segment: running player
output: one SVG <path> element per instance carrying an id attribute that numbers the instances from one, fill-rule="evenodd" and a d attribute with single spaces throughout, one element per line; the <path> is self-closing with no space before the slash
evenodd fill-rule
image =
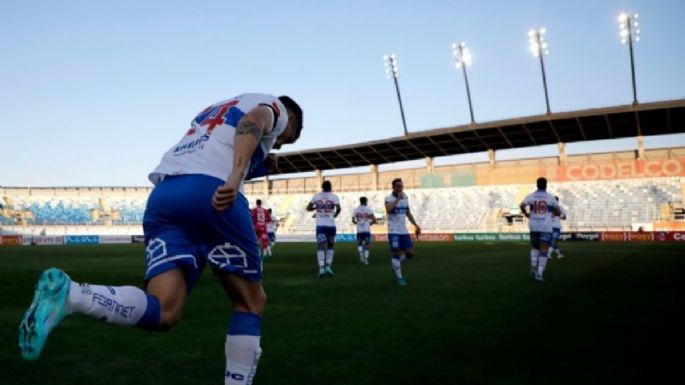
<path id="1" fill-rule="evenodd" d="M 334 254 L 334 246 L 336 234 L 336 228 L 335 219 L 340 214 L 341 208 L 338 196 L 332 192 L 332 186 L 330 181 L 324 181 L 322 185 L 322 192 L 316 193 L 311 199 L 306 208 L 307 211 L 316 211 L 316 229 L 317 251 L 317 257 L 319 268 L 319 277 L 333 277 L 332 265 Z"/>
<path id="2" fill-rule="evenodd" d="M 415 232 L 416 236 L 420 235 L 421 228 L 416 222 L 410 210 L 407 196 L 403 191 L 403 181 L 399 178 L 392 180 L 392 193 L 385 198 L 385 206 L 387 214 L 388 238 L 390 249 L 392 254 L 391 263 L 395 276 L 396 283 L 400 286 L 406 286 L 408 281 L 402 276 L 401 265 L 408 259 L 413 258 L 414 254 L 413 244 L 408 231 L 405 218 L 409 220 L 415 228 Z"/>
<path id="3" fill-rule="evenodd" d="M 356 224 L 357 232 L 357 238 L 359 257 L 360 264 L 368 265 L 369 261 L 369 247 L 371 240 L 370 226 L 376 223 L 376 219 L 372 209 L 367 206 L 367 198 L 363 196 L 360 199 L 360 205 L 353 210 L 352 222 Z"/>
<path id="4" fill-rule="evenodd" d="M 24 315 L 19 328 L 19 349 L 24 360 L 38 359 L 49 334 L 66 315 L 78 313 L 112 324 L 134 326 L 147 330 L 169 330 L 179 321 L 188 295 L 206 265 L 210 266 L 230 298 L 233 310 L 225 342 L 226 366 L 224 380 L 226 385 L 251 384 L 261 355 L 260 340 L 261 320 L 267 298 L 261 284 L 262 266 L 247 200 L 241 191 L 244 179 L 262 165 L 271 149 L 297 141 L 302 128 L 302 109 L 288 96 L 275 97 L 265 94 L 244 94 L 208 107 L 195 117 L 183 138 L 164 155 L 159 166 L 148 176 L 155 186 L 148 200 L 143 220 L 146 248 L 145 292 L 138 287 L 79 284 L 55 267 L 44 271 L 38 281 L 32 303 Z"/>
<path id="5" fill-rule="evenodd" d="M 272 249 L 276 242 L 276 238 L 275 233 L 277 226 L 277 222 L 275 222 L 273 216 L 271 207 L 268 210 L 270 219 L 267 223 L 267 233 L 269 241 L 269 244 L 267 248 L 267 255 L 272 256 Z"/>
<path id="6" fill-rule="evenodd" d="M 256 206 L 251 211 L 252 219 L 254 226 L 256 236 L 261 246 L 261 254 L 263 259 L 267 254 L 269 243 L 269 239 L 267 231 L 267 224 L 271 221 L 270 212 L 266 209 L 262 207 L 262 203 L 261 199 L 256 199 Z"/>
<path id="7" fill-rule="evenodd" d="M 547 180 L 541 177 L 536 180 L 537 190 L 530 194 L 521 202 L 520 207 L 522 213 L 529 219 L 530 237 L 532 248 L 530 253 L 531 263 L 530 272 L 534 277 L 537 282 L 544 282 L 543 276 L 547 262 L 547 253 L 552 237 L 552 215 L 561 215 L 556 201 L 552 195 L 546 192 L 547 184 Z M 528 208 L 529 212 L 525 210 Z"/>
<path id="8" fill-rule="evenodd" d="M 559 205 L 559 197 L 555 195 L 555 199 L 557 202 L 561 215 L 554 215 L 552 219 L 553 226 L 552 229 L 552 239 L 549 251 L 549 258 L 553 258 L 554 253 L 557 253 L 556 259 L 560 259 L 564 257 L 561 253 L 558 244 L 561 234 L 561 220 L 566 220 L 566 211 L 563 206 Z"/>

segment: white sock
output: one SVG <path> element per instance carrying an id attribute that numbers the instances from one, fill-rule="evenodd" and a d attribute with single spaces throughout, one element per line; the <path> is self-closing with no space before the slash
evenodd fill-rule
<path id="1" fill-rule="evenodd" d="M 317 252 L 317 256 L 319 267 L 323 268 L 325 265 L 325 254 L 324 250 L 318 250 Z"/>
<path id="2" fill-rule="evenodd" d="M 82 284 L 72 281 L 68 295 L 67 302 L 67 307 L 69 314 L 78 313 L 110 323 L 131 326 L 136 325 L 141 318 L 145 313 L 148 303 L 148 297 L 146 293 L 138 287 L 130 286 L 113 287 L 109 286 Z"/>
<path id="3" fill-rule="evenodd" d="M 400 259 L 392 258 L 391 260 L 392 268 L 395 274 L 396 278 L 402 278 L 401 266 L 401 262 Z"/>
<path id="4" fill-rule="evenodd" d="M 334 255 L 334 249 L 331 248 L 326 250 L 326 261 L 328 266 L 332 266 Z"/>
<path id="5" fill-rule="evenodd" d="M 540 253 L 537 270 L 537 276 L 542 277 L 544 273 L 546 266 L 548 258 L 546 253 Z"/>
<path id="6" fill-rule="evenodd" d="M 531 269 L 536 269 L 538 265 L 539 250 L 535 249 L 531 249 L 530 253 L 531 265 Z"/>
<path id="7" fill-rule="evenodd" d="M 272 254 L 272 250 L 271 246 L 267 246 L 267 251 L 269 256 L 273 255 Z"/>
<path id="8" fill-rule="evenodd" d="M 363 258 L 363 248 L 362 246 L 358 246 L 358 248 L 357 246 L 358 252 L 360 256 L 360 258 Z"/>
<path id="9" fill-rule="evenodd" d="M 364 252 L 364 258 L 367 262 L 368 261 L 369 255 L 369 251 L 367 248 Z"/>
<path id="10" fill-rule="evenodd" d="M 261 352 L 259 336 L 243 335 L 233 335 L 227 334 L 225 345 L 226 362 L 225 385 L 248 385 L 252 384 Z"/>
<path id="11" fill-rule="evenodd" d="M 405 254 L 402 254 L 400 257 L 400 261 L 403 262 L 407 261 L 407 258 Z"/>

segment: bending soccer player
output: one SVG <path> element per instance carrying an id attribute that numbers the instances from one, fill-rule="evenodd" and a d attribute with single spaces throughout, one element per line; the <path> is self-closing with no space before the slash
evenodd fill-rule
<path id="1" fill-rule="evenodd" d="M 156 185 L 148 200 L 143 220 L 146 248 L 145 290 L 131 286 L 118 287 L 77 283 L 59 269 L 53 268 L 44 271 L 38 281 L 34 298 L 19 327 L 19 347 L 24 360 L 38 359 L 49 334 L 67 314 L 82 314 L 113 324 L 137 327 L 148 330 L 169 330 L 179 321 L 187 297 L 205 266 L 209 265 L 224 288 L 232 304 L 232 313 L 225 343 L 226 367 L 224 384 L 251 384 L 261 352 L 260 343 L 261 319 L 266 302 L 266 296 L 261 284 L 262 270 L 258 244 L 252 224 L 247 200 L 241 191 L 244 179 L 258 172 L 270 150 L 297 141 L 302 128 L 302 109 L 288 96 L 276 97 L 264 94 L 244 94 L 208 107 L 195 117 L 183 138 L 164 155 L 159 165 L 148 177 Z"/>
<path id="2" fill-rule="evenodd" d="M 322 184 L 322 192 L 316 193 L 311 199 L 306 208 L 307 211 L 316 211 L 316 227 L 317 257 L 319 268 L 318 277 L 333 276 L 332 266 L 334 255 L 334 246 L 336 234 L 336 228 L 335 219 L 341 213 L 341 208 L 338 196 L 332 192 L 332 186 L 330 181 L 324 181 Z"/>
<path id="3" fill-rule="evenodd" d="M 547 262 L 547 252 L 552 239 L 552 215 L 560 215 L 559 207 L 554 197 L 546 191 L 547 185 L 547 180 L 541 177 L 536 180 L 537 191 L 530 194 L 521 202 L 520 207 L 522 213 L 529 219 L 530 237 L 532 248 L 530 254 L 531 261 L 530 272 L 534 277 L 537 282 L 545 282 L 543 277 Z M 529 212 L 525 210 L 528 208 Z"/>
<path id="4" fill-rule="evenodd" d="M 376 223 L 376 219 L 372 209 L 367 206 L 367 197 L 360 197 L 360 205 L 353 210 L 352 222 L 357 226 L 357 238 L 359 257 L 360 263 L 368 265 L 369 261 L 369 247 L 371 240 L 370 226 Z"/>
<path id="5" fill-rule="evenodd" d="M 553 215 L 552 220 L 552 239 L 551 244 L 549 250 L 549 258 L 553 258 L 555 251 L 557 254 L 557 259 L 560 259 L 564 257 L 561 253 L 558 244 L 560 239 L 561 233 L 561 220 L 566 220 L 566 211 L 563 206 L 560 205 L 558 196 L 555 196 L 555 200 L 556 200 L 560 211 L 560 215 Z"/>
<path id="6" fill-rule="evenodd" d="M 402 273 L 401 266 L 407 259 L 411 259 L 414 255 L 413 244 L 408 231 L 405 218 L 409 220 L 415 228 L 415 233 L 417 237 L 422 232 L 420 227 L 416 222 L 410 210 L 408 202 L 408 198 L 403 191 L 403 181 L 399 178 L 392 180 L 392 193 L 385 198 L 385 206 L 387 214 L 388 238 L 390 248 L 392 255 L 391 262 L 392 268 L 395 274 L 396 283 L 400 286 L 406 286 L 407 282 Z"/>
<path id="7" fill-rule="evenodd" d="M 269 237 L 267 231 L 267 225 L 271 220 L 270 216 L 270 212 L 266 209 L 262 207 L 262 203 L 261 199 L 256 199 L 256 206 L 251 210 L 252 218 L 252 223 L 253 221 L 256 236 L 261 246 L 261 253 L 262 257 L 266 257 L 268 255 L 269 241 Z"/>

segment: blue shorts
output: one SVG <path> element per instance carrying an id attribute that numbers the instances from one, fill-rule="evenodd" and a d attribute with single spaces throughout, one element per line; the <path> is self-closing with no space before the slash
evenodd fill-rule
<path id="1" fill-rule="evenodd" d="M 329 245 L 333 245 L 335 241 L 336 235 L 336 227 L 324 226 L 316 226 L 316 234 L 317 244 L 328 243 Z"/>
<path id="2" fill-rule="evenodd" d="M 404 250 L 408 250 L 413 248 L 413 243 L 409 234 L 388 234 L 388 238 L 390 249 L 391 251 Z"/>
<path id="3" fill-rule="evenodd" d="M 358 245 L 369 245 L 371 242 L 371 236 L 370 232 L 361 232 L 357 233 L 357 241 Z"/>
<path id="4" fill-rule="evenodd" d="M 552 239 L 554 240 L 558 240 L 560 237 L 561 233 L 561 229 L 559 228 L 553 228 L 552 231 Z"/>
<path id="5" fill-rule="evenodd" d="M 183 269 L 190 292 L 207 263 L 216 272 L 229 272 L 253 281 L 260 281 L 262 276 L 262 268 L 258 245 L 247 200 L 241 193 L 231 207 L 220 213 L 213 208 L 211 202 L 215 189 L 224 183 L 221 179 L 203 175 L 194 174 L 190 175 L 169 176 L 157 185 L 149 196 L 143 219 L 143 226 L 145 238 L 147 270 L 145 276 L 145 282 L 162 273 L 177 268 Z"/>
<path id="6" fill-rule="evenodd" d="M 269 238 L 272 243 L 276 241 L 276 238 L 275 233 L 271 232 L 269 232 L 267 233 Z"/>
<path id="7" fill-rule="evenodd" d="M 548 245 L 551 243 L 552 237 L 552 232 L 538 232 L 530 231 L 530 239 L 533 249 L 539 249 L 541 244 Z"/>

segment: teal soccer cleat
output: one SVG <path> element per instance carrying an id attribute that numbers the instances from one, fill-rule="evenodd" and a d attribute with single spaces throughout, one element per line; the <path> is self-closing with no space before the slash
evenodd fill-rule
<path id="1" fill-rule="evenodd" d="M 325 272 L 328 277 L 333 277 L 334 275 L 334 273 L 330 265 L 325 267 Z"/>
<path id="2" fill-rule="evenodd" d="M 407 286 L 407 282 L 405 278 L 401 277 L 400 278 L 396 278 L 396 283 L 400 286 Z"/>
<path id="3" fill-rule="evenodd" d="M 66 314 L 66 306 L 71 280 L 63 271 L 56 268 L 49 268 L 42 273 L 36 285 L 34 297 L 19 326 L 19 347 L 22 358 L 28 361 L 36 360 L 40 355 L 50 332 L 60 323 Z"/>

